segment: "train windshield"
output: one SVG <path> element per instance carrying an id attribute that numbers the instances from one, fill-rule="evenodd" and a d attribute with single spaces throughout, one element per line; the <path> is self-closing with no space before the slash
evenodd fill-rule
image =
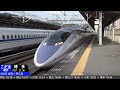
<path id="1" fill-rule="evenodd" d="M 43 43 L 43 45 L 59 45 L 63 44 L 70 35 L 70 33 L 69 32 L 61 31 L 56 31 L 56 32 L 52 34 L 48 37 L 46 39 Z"/>

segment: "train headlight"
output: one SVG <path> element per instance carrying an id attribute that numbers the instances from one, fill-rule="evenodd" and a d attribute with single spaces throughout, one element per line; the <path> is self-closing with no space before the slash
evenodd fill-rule
<path id="1" fill-rule="evenodd" d="M 44 43 L 43 44 L 43 45 L 47 45 L 47 42 L 46 42 Z"/>
<path id="2" fill-rule="evenodd" d="M 56 46 L 62 44 L 63 44 L 63 42 L 59 42 L 54 45 Z"/>

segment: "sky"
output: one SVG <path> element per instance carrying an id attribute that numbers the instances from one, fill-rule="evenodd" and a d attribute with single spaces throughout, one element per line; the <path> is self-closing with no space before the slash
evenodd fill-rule
<path id="1" fill-rule="evenodd" d="M 87 23 L 83 17 L 79 12 L 80 11 L 25 11 L 25 16 L 29 18 L 38 19 L 42 21 L 51 20 L 57 20 L 55 19 L 59 20 L 57 19 L 61 20 L 65 20 L 63 19 L 67 20 L 71 20 L 70 19 L 72 20 L 74 19 L 77 20 L 75 19 L 81 20 L 83 21 L 73 21 L 63 22 L 61 23 L 68 24 L 76 24 Z M 0 11 L 0 13 L 4 13 L 5 12 L 18 15 L 21 16 L 22 16 L 22 11 Z M 66 14 L 65 15 L 67 16 L 64 16 L 64 14 L 65 12 Z"/>

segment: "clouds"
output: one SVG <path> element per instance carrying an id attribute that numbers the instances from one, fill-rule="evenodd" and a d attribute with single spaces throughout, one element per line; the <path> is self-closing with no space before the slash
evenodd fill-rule
<path id="1" fill-rule="evenodd" d="M 51 14 L 57 14 L 62 15 L 63 11 L 44 11 Z"/>

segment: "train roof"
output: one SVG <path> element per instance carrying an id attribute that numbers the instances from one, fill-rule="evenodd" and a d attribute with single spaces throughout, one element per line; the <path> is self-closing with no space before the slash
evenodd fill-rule
<path id="1" fill-rule="evenodd" d="M 57 31 L 55 30 L 51 30 L 39 29 L 32 29 L 20 28 L 12 28 L 4 27 L 0 27 L 0 30 L 16 30 L 16 31 L 20 30 L 24 31 L 22 30 L 29 31 Z"/>

